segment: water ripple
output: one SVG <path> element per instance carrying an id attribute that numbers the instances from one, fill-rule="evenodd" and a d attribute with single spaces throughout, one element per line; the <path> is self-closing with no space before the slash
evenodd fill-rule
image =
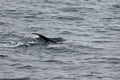
<path id="1" fill-rule="evenodd" d="M 0 80 L 61 80 L 90 80 L 88 79 L 95 80 L 119 80 L 120 68 L 119 70 L 120 64 L 120 60 L 119 56 L 120 50 L 119 44 L 120 45 L 120 16 L 120 0 L 0 0 L 0 48 L 0 63 Z M 38 36 L 33 36 L 30 34 L 36 32 L 42 33 L 51 37 L 55 36 L 60 37 L 63 37 L 58 39 L 65 39 L 64 43 L 56 44 L 52 44 L 46 45 L 44 44 L 40 45 L 36 42 L 33 46 L 33 39 Z M 24 76 L 28 73 L 30 77 L 19 77 Z"/>
<path id="2" fill-rule="evenodd" d="M 116 5 L 111 6 L 115 8 L 120 8 L 120 4 L 116 4 Z"/>
<path id="3" fill-rule="evenodd" d="M 9 56 L 8 55 L 0 55 L 0 58 L 4 58 Z"/>
<path id="4" fill-rule="evenodd" d="M 1 80 L 31 80 L 28 78 L 2 78 L 4 79 L 0 79 Z"/>
<path id="5" fill-rule="evenodd" d="M 44 60 L 44 62 L 53 63 L 64 64 L 66 63 L 59 60 Z"/>
<path id="6" fill-rule="evenodd" d="M 66 20 L 70 21 L 74 21 L 75 19 L 75 21 L 79 20 L 80 21 L 85 19 L 77 17 L 67 16 L 58 16 L 54 17 L 56 16 L 52 17 L 55 18 L 59 20 L 66 21 Z"/>

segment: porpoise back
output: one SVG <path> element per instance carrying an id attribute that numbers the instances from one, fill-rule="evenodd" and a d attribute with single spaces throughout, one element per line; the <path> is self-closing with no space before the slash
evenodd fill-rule
<path id="1" fill-rule="evenodd" d="M 36 39 L 43 39 L 46 43 L 51 42 L 56 44 L 57 42 L 56 41 L 52 39 L 42 35 L 37 33 L 32 33 L 39 36 L 40 37 Z"/>

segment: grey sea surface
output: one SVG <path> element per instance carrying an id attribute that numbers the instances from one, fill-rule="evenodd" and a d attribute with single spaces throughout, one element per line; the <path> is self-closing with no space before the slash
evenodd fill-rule
<path id="1" fill-rule="evenodd" d="M 0 0 L 0 80 L 120 80 L 120 0 Z M 30 46 L 29 43 L 32 43 L 32 39 L 38 37 L 31 33 L 38 33 L 44 35 L 48 37 L 55 38 L 61 37 L 66 40 L 62 44 L 34 45 Z"/>

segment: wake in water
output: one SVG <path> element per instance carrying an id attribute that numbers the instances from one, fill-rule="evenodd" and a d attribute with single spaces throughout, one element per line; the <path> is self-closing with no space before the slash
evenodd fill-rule
<path id="1" fill-rule="evenodd" d="M 9 39 L 10 35 L 9 37 L 10 34 L 6 35 L 9 36 L 5 38 L 7 38 L 7 40 L 5 39 L 1 41 L 0 42 L 0 47 L 6 47 L 10 48 L 23 47 L 27 47 L 37 45 L 47 45 L 51 43 L 54 44 L 56 44 L 64 41 L 64 39 L 59 37 L 60 38 L 49 38 L 40 34 L 36 33 L 34 33 L 34 35 L 38 35 L 38 37 L 36 38 L 28 38 L 26 37 L 22 38 L 17 35 L 12 38 L 19 37 L 19 40 L 17 40 Z"/>

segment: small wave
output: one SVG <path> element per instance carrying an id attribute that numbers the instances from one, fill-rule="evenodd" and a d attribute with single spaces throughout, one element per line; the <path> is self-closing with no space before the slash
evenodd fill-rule
<path id="1" fill-rule="evenodd" d="M 48 0 L 44 0 L 45 3 L 57 4 L 61 4 L 62 2 L 63 1 L 58 1 Z"/>
<path id="2" fill-rule="evenodd" d="M 101 59 L 112 60 L 116 60 L 120 61 L 120 58 L 118 58 L 110 57 L 111 58 L 107 57 L 109 58 L 105 57 Z"/>
<path id="3" fill-rule="evenodd" d="M 69 8 L 62 8 L 61 11 L 66 12 L 78 12 L 78 9 L 77 8 L 73 8 L 72 6 L 72 8 L 68 7 Z"/>
<path id="4" fill-rule="evenodd" d="M 76 32 L 68 31 L 64 31 L 60 32 L 60 34 L 65 35 L 72 35 L 79 36 L 81 35 L 74 33 Z"/>
<path id="5" fill-rule="evenodd" d="M 23 47 L 27 47 L 37 45 L 39 44 L 40 46 L 40 41 L 39 43 L 37 42 L 31 41 L 25 42 L 25 40 L 23 41 L 6 41 L 0 42 L 0 47 L 3 48 L 12 48 Z"/>
<path id="6" fill-rule="evenodd" d="M 110 57 L 104 57 L 100 59 L 103 59 L 99 62 L 102 63 L 107 63 L 116 64 L 120 64 L 120 58 Z"/>
<path id="7" fill-rule="evenodd" d="M 31 19 L 35 18 L 33 19 L 38 18 L 34 15 L 26 15 L 28 16 L 24 16 L 24 18 L 33 18 Z"/>
<path id="8" fill-rule="evenodd" d="M 90 50 L 88 49 L 93 50 L 103 50 L 104 48 L 92 46 L 93 45 L 86 45 L 80 44 L 82 45 L 76 45 L 70 44 L 69 47 L 71 47 L 75 49 L 77 48 L 78 50 L 78 48 L 81 49 L 85 49 Z"/>
<path id="9" fill-rule="evenodd" d="M 19 39 L 24 37 L 19 35 L 21 34 L 17 34 L 17 33 L 13 31 L 11 32 L 5 32 L 7 33 L 2 32 L 0 35 L 1 39 L 4 39 L 4 41 L 7 40 L 19 40 Z"/>
<path id="10" fill-rule="evenodd" d="M 0 58 L 8 57 L 8 55 L 2 55 L 1 53 Z"/>
<path id="11" fill-rule="evenodd" d="M 54 63 L 57 63 L 61 64 L 65 63 L 59 60 L 46 60 L 42 62 Z"/>
<path id="12" fill-rule="evenodd" d="M 51 50 L 50 51 L 58 53 L 61 53 L 64 52 L 62 53 L 67 52 L 71 52 L 69 53 L 73 52 L 77 52 L 73 49 L 69 48 L 65 46 L 47 46 L 49 47 L 45 49 L 47 50 Z"/>
<path id="13" fill-rule="evenodd" d="M 83 18 L 71 16 L 54 16 L 51 18 L 53 18 L 64 21 L 76 21 L 79 20 L 77 21 L 85 20 Z"/>
<path id="14" fill-rule="evenodd" d="M 28 28 L 24 28 L 25 30 L 30 31 L 36 32 L 42 30 L 44 30 L 44 28 L 32 27 Z"/>
<path id="15" fill-rule="evenodd" d="M 116 4 L 116 5 L 111 6 L 114 8 L 120 8 L 120 4 Z"/>
<path id="16" fill-rule="evenodd" d="M 26 65 L 18 67 L 18 69 L 32 69 L 34 68 L 30 65 Z"/>
<path id="17" fill-rule="evenodd" d="M 15 33 L 13 32 L 7 32 L 9 33 L 4 33 L 0 35 L 4 37 L 6 36 L 7 37 L 16 37 Z"/>
<path id="18" fill-rule="evenodd" d="M 69 21 L 76 20 L 85 20 L 83 18 L 75 17 L 67 16 L 69 17 L 58 17 L 59 20 L 71 20 Z"/>
<path id="19" fill-rule="evenodd" d="M 16 47 L 17 45 L 17 43 L 13 41 L 3 41 L 5 42 L 0 42 L 0 47 Z"/>
<path id="20" fill-rule="evenodd" d="M 27 47 L 31 45 L 28 43 L 20 42 L 16 42 L 12 41 L 14 42 L 9 41 L 9 42 L 0 43 L 0 47 L 3 48 L 12 48 L 23 47 Z"/>
<path id="21" fill-rule="evenodd" d="M 113 41 L 107 41 L 103 40 L 105 41 L 96 40 L 91 42 L 98 43 L 109 43 Z"/>
<path id="22" fill-rule="evenodd" d="M 80 36 L 85 37 L 93 36 L 90 34 L 79 34 L 73 33 L 73 35 L 80 37 Z"/>
<path id="23" fill-rule="evenodd" d="M 4 79 L 0 79 L 1 80 L 31 80 L 28 78 L 2 78 Z"/>
<path id="24" fill-rule="evenodd" d="M 115 20 L 119 20 L 120 18 L 120 17 L 105 17 L 107 18 L 103 18 L 102 17 L 103 21 L 108 21 L 109 22 Z"/>
<path id="25" fill-rule="evenodd" d="M 0 22 L 0 25 L 5 25 L 7 23 L 3 22 Z"/>
<path id="26" fill-rule="evenodd" d="M 107 30 L 116 31 L 120 31 L 120 28 L 116 28 L 112 27 Z"/>
<path id="27" fill-rule="evenodd" d="M 72 32 L 68 31 L 63 31 L 60 33 L 65 35 L 66 33 L 67 35 L 74 34 Z"/>

